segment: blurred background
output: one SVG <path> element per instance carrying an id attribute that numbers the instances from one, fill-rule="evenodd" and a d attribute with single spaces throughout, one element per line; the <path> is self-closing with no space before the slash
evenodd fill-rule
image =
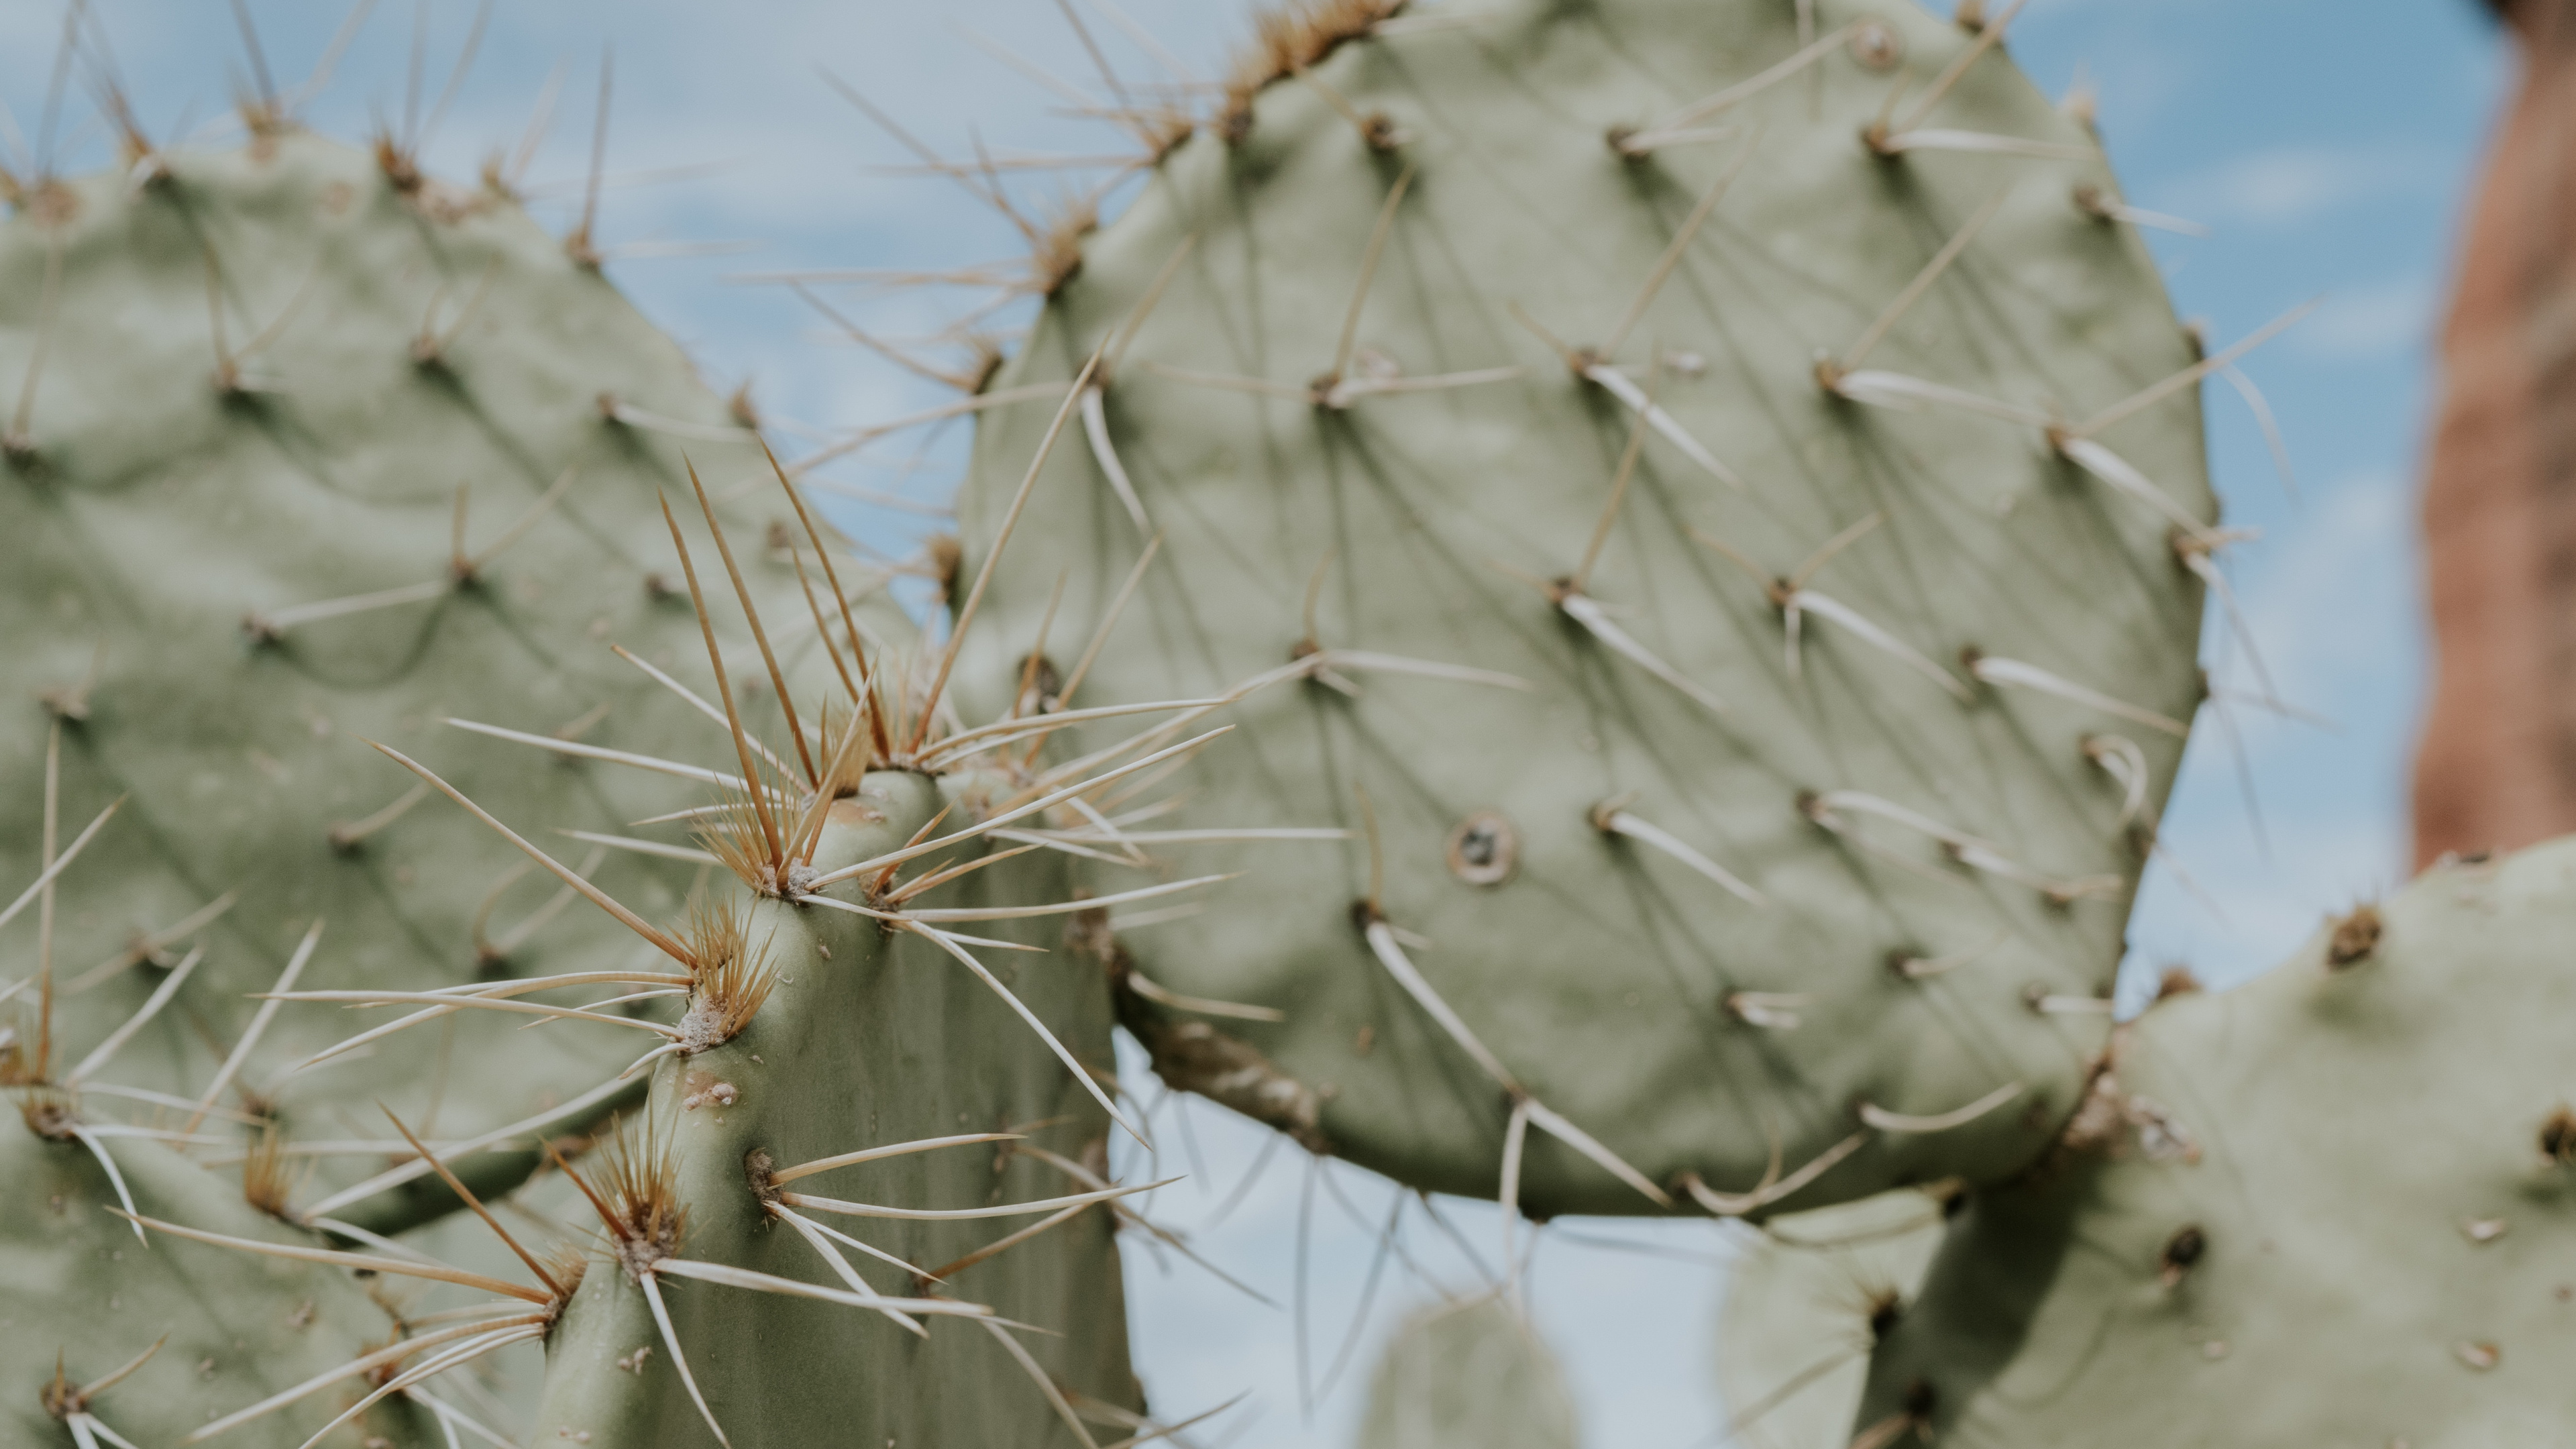
<path id="1" fill-rule="evenodd" d="M 2129 201 L 2207 230 L 2153 237 L 2178 309 L 2223 345 L 2310 298 L 2318 309 L 2245 365 L 2278 422 L 2294 484 L 2283 475 L 2255 409 L 2223 382 L 2209 384 L 2210 449 L 2228 523 L 2262 532 L 2228 557 L 2230 577 L 2290 718 L 2257 707 L 2246 654 L 2212 616 L 2206 654 L 2222 692 L 2195 734 L 2131 928 L 2130 999 L 2175 963 L 2220 986 L 2286 956 L 2323 918 L 2406 879 L 2408 762 L 2428 680 L 2416 507 L 2434 389 L 2431 346 L 2451 282 L 2462 207 L 2513 74 L 2502 30 L 2473 0 L 2032 0 L 2011 28 L 2010 54 L 2048 94 L 2090 93 Z M 350 31 L 346 0 L 248 0 L 270 81 L 315 129 L 343 138 L 425 127 L 427 169 L 456 178 L 525 147 L 532 206 L 561 232 L 580 214 L 604 57 L 614 60 L 597 227 L 609 276 L 688 348 L 719 390 L 745 383 L 784 444 L 810 449 L 825 430 L 894 417 L 952 396 L 855 345 L 769 274 L 852 267 L 954 271 L 1021 255 L 1010 223 L 946 178 L 896 174 L 918 159 L 833 89 L 836 76 L 942 155 L 1114 157 L 1128 141 L 1095 118 L 1101 83 L 1057 0 L 699 5 L 666 0 L 515 0 L 490 11 L 469 71 L 454 71 L 478 20 L 472 0 L 385 1 Z M 1438 1220 L 1381 1243 L 1394 1185 L 1345 1164 L 1321 1162 L 1202 1101 L 1159 1106 L 1169 1170 L 1191 1174 L 1148 1206 L 1243 1287 L 1128 1244 L 1135 1359 L 1165 1421 L 1245 1396 L 1193 1438 L 1247 1449 L 1347 1443 L 1379 1340 L 1413 1307 L 1481 1285 L 1500 1238 L 1491 1206 L 1440 1199 Z M 1712 1377 L 1713 1328 L 1736 1243 L 1722 1224 L 1561 1219 L 1545 1227 L 1530 1286 L 1538 1326 L 1565 1363 L 1592 1445 L 1713 1449 L 1727 1432 Z M 155 139 L 234 140 L 233 96 L 262 82 L 231 10 L 205 0 L 95 0 L 81 24 Z M 91 171 L 113 156 L 90 77 L 55 71 L 67 11 L 57 0 L 0 0 L 0 91 L 10 166 Z M 896 436 L 825 469 L 827 507 L 869 549 L 901 558 L 934 531 L 969 442 L 961 426 Z M 1214 74 L 1251 23 L 1241 0 L 1071 0 L 1099 47 L 1131 83 L 1171 85 Z M 821 294 L 883 336 L 922 339 L 996 299 L 988 289 L 838 284 Z M 1017 174 L 1014 189 L 1036 206 L 1117 183 L 1110 165 Z M 1019 301 L 986 324 L 1006 334 L 1029 304 Z M 1131 1063 L 1131 1083 L 1151 1103 L 1162 1090 Z"/>

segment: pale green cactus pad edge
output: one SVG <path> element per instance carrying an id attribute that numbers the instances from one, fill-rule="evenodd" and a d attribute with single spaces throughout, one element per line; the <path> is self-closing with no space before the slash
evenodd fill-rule
<path id="1" fill-rule="evenodd" d="M 2194 363 L 2139 239 L 2080 204 L 2112 193 L 2094 144 L 1990 48 L 1918 119 L 1913 105 L 1975 40 L 1907 5 L 1819 4 L 1814 62 L 1696 126 L 1726 133 L 1625 158 L 1606 140 L 1755 77 L 1801 51 L 1795 5 L 1612 0 L 1596 5 L 1495 4 L 1475 22 L 1353 40 L 1260 94 L 1241 145 L 1202 132 L 1163 159 L 1126 214 L 1094 236 L 997 387 L 1069 379 L 1170 278 L 1110 373 L 1100 416 L 1147 526 L 1165 541 L 1075 705 L 1210 695 L 1287 665 L 1310 642 L 1323 669 L 1245 698 L 1175 826 L 1345 827 L 1352 838 L 1235 846 L 1239 879 L 1204 911 L 1123 932 L 1127 965 L 1163 992 L 1285 1012 L 1278 1025 L 1125 1004 L 1167 1075 L 1417 1187 L 1494 1195 L 1514 1099 L 1398 983 L 1353 916 L 1372 879 L 1357 790 L 1372 800 L 1383 853 L 1382 930 L 1526 1093 L 1663 1187 L 1688 1174 L 1727 1195 L 1821 1162 L 1822 1175 L 1744 1210 L 1813 1206 L 1952 1175 L 1990 1183 L 2029 1165 L 2072 1112 L 2101 1041 L 2146 819 L 2164 796 L 2197 698 L 2201 590 L 2168 536 L 2212 515 L 2195 390 L 2183 388 L 2088 438 L 2163 490 L 2161 505 L 2077 467 L 2045 427 L 1946 402 L 1888 408 L 1892 374 L 2075 424 Z M 1008 699 L 1060 569 L 1071 575 L 1060 619 L 1100 619 L 1146 543 L 1098 455 L 1070 440 L 1039 482 L 963 671 L 981 708 Z M 1740 156 L 1741 168 L 1611 361 L 1744 487 L 1727 485 L 1667 436 L 1652 436 L 1582 596 L 1692 691 L 1673 685 L 1550 601 L 1602 516 L 1633 414 L 1513 317 L 1514 307 L 1571 347 L 1602 346 L 1700 200 Z M 960 514 L 968 570 L 980 563 L 1051 408 L 1041 399 L 986 412 Z M 1530 1132 L 1519 1200 L 1535 1212 L 1648 1210 L 1650 1201 L 1543 1130 Z M 1882 521 L 1809 579 L 1799 677 L 1763 584 L 1691 536 L 1698 530 L 1779 574 L 1873 514 Z M 1992 205 L 1979 231 L 1861 360 L 1883 389 L 1862 402 L 1824 393 L 1816 362 L 1851 351 L 1953 237 Z M 1409 173 L 1358 321 L 1339 409 L 1294 396 L 1330 370 L 1382 204 Z M 1666 848 L 1593 825 L 1607 802 L 1758 892 L 1755 906 Z M 1390 671 L 1368 653 L 1514 675 L 1528 690 Z M 1390 121 L 1402 144 L 1378 153 L 1322 92 Z M 1514 378 L 1404 395 L 1383 384 L 1501 367 Z M 1861 132 L 1884 111 L 1913 149 L 1874 155 Z M 1966 132 L 2044 155 L 1948 150 Z M 2093 692 L 2073 700 L 1999 658 Z M 1937 1132 L 1922 1120 L 2010 1101 Z"/>

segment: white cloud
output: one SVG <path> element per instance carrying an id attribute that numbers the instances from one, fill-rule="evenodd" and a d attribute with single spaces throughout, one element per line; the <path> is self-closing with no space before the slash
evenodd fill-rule
<path id="1" fill-rule="evenodd" d="M 2429 343 L 2440 293 L 2433 276 L 2419 273 L 2389 278 L 2328 296 L 2323 305 L 2291 332 L 2286 340 L 2298 351 L 2313 358 L 2347 363 L 2384 361 Z"/>
<path id="2" fill-rule="evenodd" d="M 2164 186 L 2150 204 L 2211 224 L 2277 228 L 2313 222 L 2360 203 L 2447 187 L 2456 162 L 2447 150 L 2419 145 L 2378 143 L 2351 147 L 2284 146 L 2252 151 Z"/>

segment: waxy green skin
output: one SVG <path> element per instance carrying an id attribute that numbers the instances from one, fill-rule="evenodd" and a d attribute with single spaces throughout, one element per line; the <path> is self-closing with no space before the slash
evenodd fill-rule
<path id="1" fill-rule="evenodd" d="M 238 902 L 202 933 L 207 958 L 165 1015 L 121 1054 L 113 1081 L 194 1097 L 315 918 L 328 926 L 300 987 L 425 989 L 504 975 L 615 967 L 633 958 L 634 940 L 589 906 L 566 908 L 499 964 L 478 962 L 472 924 L 504 872 L 521 873 L 493 907 L 486 934 L 498 937 L 545 905 L 558 888 L 481 824 L 434 798 L 344 852 L 327 835 L 392 803 L 416 782 L 364 743 L 380 739 L 418 758 L 577 865 L 589 849 L 550 827 L 628 833 L 625 822 L 704 802 L 705 786 L 468 734 L 440 722 L 451 715 L 542 734 L 590 718 L 585 743 L 735 768 L 716 730 L 608 650 L 618 642 L 713 694 L 655 496 L 693 512 L 676 440 L 604 417 L 604 396 L 696 431 L 686 446 L 719 493 L 767 469 L 672 342 L 507 199 L 432 184 L 407 201 L 361 151 L 294 133 L 232 151 L 168 153 L 163 176 L 136 187 L 124 173 L 71 183 L 67 222 L 34 207 L 0 224 L 0 377 L 14 407 L 49 305 L 54 317 L 26 428 L 33 451 L 0 468 L 0 709 L 0 882 L 37 874 L 48 719 L 39 694 L 89 685 L 63 730 L 62 838 L 119 795 L 124 809 L 62 880 L 53 959 L 65 984 L 117 956 L 140 927 L 168 927 L 233 890 Z M 456 1140 L 573 1098 L 624 1064 L 622 1034 L 557 1029 L 524 1037 L 520 1021 L 473 1013 L 385 1041 L 365 1056 L 285 1079 L 284 1068 L 385 1015 L 292 1005 L 241 1074 L 300 1136 L 391 1135 L 370 1104 L 380 1098 L 432 1139 Z M 561 500 L 466 585 L 425 601 L 300 624 L 265 643 L 244 631 L 244 616 L 445 578 L 457 487 L 469 484 L 468 553 L 494 544 L 568 468 L 577 471 Z M 764 524 L 794 517 L 773 484 L 721 510 L 774 625 L 803 618 L 793 573 L 759 546 Z M 146 966 L 59 1000 L 56 1038 L 83 1051 L 139 1005 L 161 974 Z M 677 913 L 690 867 L 611 852 L 593 878 L 650 918 Z M 222 391 L 208 301 L 210 256 L 226 300 L 225 345 L 236 354 L 292 307 L 271 342 L 236 363 L 258 391 Z M 446 1192 L 415 1190 L 352 1206 L 362 1225 L 389 1232 L 454 1207 Z M 736 613 L 718 610 L 735 677 L 759 725 L 777 713 Z M 525 1176 L 535 1155 L 460 1164 L 488 1192 Z M 383 1166 L 340 1157 L 325 1163 L 307 1201 Z M 820 684 L 810 627 L 787 645 L 801 687 Z M 31 922 L 16 922 L 8 979 L 33 969 Z M 430 362 L 414 353 L 427 316 L 445 343 Z M 60 291 L 47 304 L 47 257 L 59 253 Z"/>
<path id="2" fill-rule="evenodd" d="M 1747 1449 L 1847 1449 L 1878 1328 L 1898 1319 L 1915 1297 L 1942 1235 L 1945 1204 L 1926 1193 L 1902 1190 L 1853 1203 L 1775 1217 L 1729 1266 L 1717 1328 L 1714 1368 L 1728 1428 Z"/>
<path id="3" fill-rule="evenodd" d="M 2439 865 L 2377 907 L 2385 927 L 2372 953 L 2338 969 L 2327 966 L 2325 933 L 2269 974 L 2224 994 L 2171 997 L 2126 1029 L 2112 1068 L 2121 1102 L 2147 1101 L 2185 1129 L 2199 1157 L 2150 1152 L 2134 1131 L 2036 1181 L 1978 1195 L 1949 1231 L 1917 1303 L 1876 1353 L 1859 1424 L 1897 1412 L 1918 1379 L 1934 1390 L 1934 1435 L 2005 1448 L 2087 1442 L 2143 1446 L 2280 1443 L 2458 1446 L 2552 1442 L 2576 1416 L 2570 1262 L 2576 1260 L 2576 1178 L 2539 1148 L 2544 1123 L 2576 1099 L 2563 1028 L 2576 1006 L 2564 945 L 2576 923 L 2576 841 L 2558 840 L 2491 863 Z M 2204 1252 L 2168 1285 L 2166 1248 L 2185 1227 L 2202 1235 Z"/>
<path id="4" fill-rule="evenodd" d="M 386 1344 L 396 1331 L 387 1313 L 344 1270 L 274 1259 L 154 1232 L 148 1247 L 110 1210 L 120 1204 L 104 1170 L 80 1143 L 48 1141 L 23 1128 L 13 1110 L 0 1120 L 0 1340 L 0 1438 L 11 1444 L 67 1449 L 76 1442 L 68 1426 L 46 1414 L 40 1399 L 60 1357 L 66 1376 L 78 1385 L 97 1381 L 169 1335 L 152 1360 L 92 1401 L 89 1412 L 140 1446 L 167 1446 L 195 1428 Z M 281 1243 L 312 1242 L 257 1213 L 207 1171 L 158 1144 L 122 1137 L 108 1143 L 140 1214 L 200 1230 Z M 372 1389 L 363 1379 L 353 1378 L 216 1443 L 293 1448 Z M 443 1442 L 430 1415 L 389 1399 L 368 1410 L 343 1442 L 374 1436 L 403 1449 Z"/>
<path id="5" fill-rule="evenodd" d="M 1473 1449 L 1573 1449 L 1579 1441 L 1574 1408 L 1554 1359 L 1519 1308 L 1500 1297 L 1443 1305 L 1406 1324 L 1388 1344 L 1376 1371 L 1357 1442 L 1361 1449 Z"/>
<path id="6" fill-rule="evenodd" d="M 1409 139 L 1382 155 L 1303 81 L 1272 85 L 1239 148 L 1203 132 L 1162 160 L 1126 214 L 1096 234 L 997 387 L 1069 379 L 1133 314 L 1186 240 L 1191 247 L 1107 381 L 1107 428 L 1163 547 L 1076 704 L 1207 696 L 1290 662 L 1320 564 L 1314 643 L 1505 672 L 1531 690 L 1345 669 L 1362 696 L 1292 681 L 1239 703 L 1179 825 L 1345 827 L 1350 841 L 1242 844 L 1221 907 L 1122 937 L 1137 969 L 1172 992 L 1285 1010 L 1286 1023 L 1206 1022 L 1269 1064 L 1275 1121 L 1416 1187 L 1494 1195 L 1510 1101 L 1373 960 L 1351 913 L 1372 880 L 1357 790 L 1374 802 L 1389 921 L 1431 943 L 1414 962 L 1527 1089 L 1660 1184 L 1688 1171 L 1730 1194 L 1753 1189 L 1776 1148 L 1792 1170 L 1859 1131 L 1858 1104 L 1927 1117 L 2021 1083 L 2015 1103 L 1945 1133 L 1881 1134 L 1777 1209 L 1795 1210 L 1952 1175 L 1994 1182 L 2027 1166 L 2073 1109 L 2107 1017 L 2032 1010 L 2027 997 L 2106 997 L 2144 850 L 2116 783 L 2081 748 L 2098 732 L 2134 741 L 2159 804 L 2181 740 L 2048 693 L 1975 685 L 1965 703 L 1833 619 L 1807 617 L 1802 678 L 1787 672 L 1782 618 L 1756 582 L 1689 536 L 1697 528 L 1780 573 L 1873 512 L 1884 520 L 1810 581 L 1966 682 L 1962 649 L 2026 662 L 2176 721 L 2195 711 L 2201 586 L 2175 559 L 2167 518 L 2076 470 L 2036 428 L 1945 408 L 1906 414 L 1825 395 L 1813 364 L 1852 345 L 1967 219 L 2000 193 L 2000 210 L 1865 364 L 2080 420 L 2195 360 L 2137 236 L 2078 208 L 2077 186 L 2111 187 L 2101 160 L 1867 150 L 1859 138 L 1897 79 L 1842 50 L 1719 118 L 1732 137 L 1623 160 L 1604 139 L 1757 74 L 1800 48 L 1792 4 L 1622 0 L 1573 7 L 1524 1 L 1493 6 L 1473 24 L 1348 42 L 1313 73 L 1362 112 L 1385 111 Z M 1077 430 L 1041 475 L 960 672 L 980 706 L 1007 699 L 1061 569 L 1065 619 L 1098 619 L 1146 543 Z M 1599 344 L 1739 145 L 1750 159 L 1614 360 L 1748 485 L 1731 487 L 1653 437 L 1587 588 L 1640 643 L 1729 707 L 1720 718 L 1603 644 L 1536 587 L 1579 566 L 1633 417 L 1513 318 L 1514 306 L 1572 346 Z M 1517 379 L 1328 409 L 1185 381 L 1173 369 L 1301 388 L 1330 367 L 1377 212 L 1412 168 L 1354 340 L 1415 377 L 1518 365 Z M 2068 903 L 1950 860 L 1923 834 L 1855 815 L 1857 843 L 1800 812 L 1803 791 L 1860 790 L 1972 834 L 2050 880 L 2110 877 L 2104 893 Z M 968 575 L 981 564 L 1051 409 L 1042 399 L 986 411 L 959 509 Z M 2101 435 L 2195 518 L 2211 518 L 2196 391 L 2185 389 Z M 1923 124 L 2089 148 L 1999 52 L 1979 59 Z M 1520 1201 L 1537 1213 L 1645 1211 L 1650 1202 L 1543 1133 L 1532 1133 Z M 1971 40 L 1911 6 L 1825 2 L 1825 32 L 1874 13 L 1900 38 L 1914 96 Z M 1755 908 L 1646 845 L 1592 828 L 1593 807 L 1619 799 L 1759 889 Z M 1467 883 L 1443 859 L 1453 828 L 1492 809 L 1519 835 L 1517 871 L 1500 886 Z M 1736 991 L 1801 995 L 1794 1031 L 1752 1024 L 1726 1008 Z M 1890 955 L 1973 960 L 1922 981 L 1891 972 Z"/>
<path id="7" fill-rule="evenodd" d="M 1111 1122 L 1033 1033 L 982 983 L 929 942 L 841 911 L 764 901 L 755 906 L 750 941 L 767 948 L 782 980 L 751 1026 L 726 1045 L 658 1065 L 646 1111 L 672 1143 L 690 1226 L 680 1255 L 843 1288 L 792 1226 L 769 1221 L 745 1177 L 746 1154 L 765 1151 L 777 1168 L 874 1146 L 972 1132 L 1027 1131 L 1028 1142 L 966 1145 L 828 1171 L 791 1182 L 788 1191 L 909 1208 L 960 1208 L 1071 1195 L 1087 1187 L 1014 1146 L 1038 1146 L 1099 1171 Z M 927 1340 L 863 1310 L 665 1276 L 660 1284 L 692 1371 L 733 1444 L 1076 1444 L 1038 1389 L 982 1327 L 954 1318 L 926 1318 Z M 597 1255 L 552 1338 L 535 1443 L 583 1435 L 599 1446 L 698 1446 L 714 1442 L 671 1364 L 640 1288 L 618 1263 Z M 1109 1213 L 1098 1207 L 950 1278 L 940 1292 L 1059 1335 L 1021 1333 L 1022 1342 L 1062 1387 L 1130 1409 L 1140 1396 L 1127 1362 L 1122 1281 Z M 979 949 L 978 953 L 1085 1063 L 1112 1071 L 1109 996 L 1104 976 L 1068 950 L 1041 955 Z M 938 789 L 918 775 L 876 772 L 837 812 L 816 859 L 826 869 L 899 847 L 940 809 Z M 1038 1220 L 1038 1216 L 939 1223 L 868 1220 L 797 1210 L 929 1270 Z M 1061 856 L 1047 853 L 987 869 L 917 899 L 919 906 L 1041 904 L 1067 899 Z M 962 925 L 959 930 L 1053 948 L 1061 946 L 1070 916 Z M 849 1253 L 862 1275 L 889 1297 L 924 1291 L 877 1261 Z M 732 1105 L 683 1103 L 720 1083 L 734 1089 Z"/>

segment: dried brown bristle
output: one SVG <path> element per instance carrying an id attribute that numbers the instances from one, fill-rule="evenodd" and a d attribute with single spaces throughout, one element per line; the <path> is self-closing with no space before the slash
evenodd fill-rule
<path id="1" fill-rule="evenodd" d="M 706 1050 L 733 1038 L 751 1022 L 777 983 L 765 948 L 756 952 L 749 946 L 749 909 L 734 904 L 712 905 L 702 902 L 693 906 L 681 933 L 697 959 L 689 1009 L 681 1022 L 679 1043 L 684 1055 Z"/>
<path id="2" fill-rule="evenodd" d="M 244 1159 L 242 1185 L 244 1201 L 269 1216 L 294 1222 L 289 1209 L 293 1185 L 289 1175 L 285 1139 L 272 1123 L 262 1128 L 259 1140 Z"/>
<path id="3" fill-rule="evenodd" d="M 1095 197 L 1079 197 L 1066 200 L 1048 218 L 1032 239 L 1032 290 L 1050 297 L 1079 271 L 1083 262 L 1081 239 L 1098 228 L 1099 216 Z"/>
<path id="4" fill-rule="evenodd" d="M 1253 124 L 1252 101 L 1267 85 L 1326 60 L 1343 42 L 1361 37 L 1402 10 L 1405 0 L 1291 0 L 1287 5 L 1256 17 L 1253 43 L 1238 53 L 1227 81 L 1217 127 L 1231 145 L 1248 139 Z"/>
<path id="5" fill-rule="evenodd" d="M 2333 922 L 2327 947 L 2326 960 L 2330 969 L 2342 969 L 2360 961 L 2372 953 L 2381 939 L 2383 928 L 2382 918 L 2374 905 L 2364 904 Z"/>
<path id="6" fill-rule="evenodd" d="M 643 1277 L 657 1261 L 676 1255 L 687 1230 L 687 1208 L 678 1191 L 673 1148 L 648 1116 L 639 1124 L 612 1131 L 587 1173 L 571 1167 L 548 1143 L 547 1152 L 597 1212 L 612 1249 L 630 1277 Z"/>

